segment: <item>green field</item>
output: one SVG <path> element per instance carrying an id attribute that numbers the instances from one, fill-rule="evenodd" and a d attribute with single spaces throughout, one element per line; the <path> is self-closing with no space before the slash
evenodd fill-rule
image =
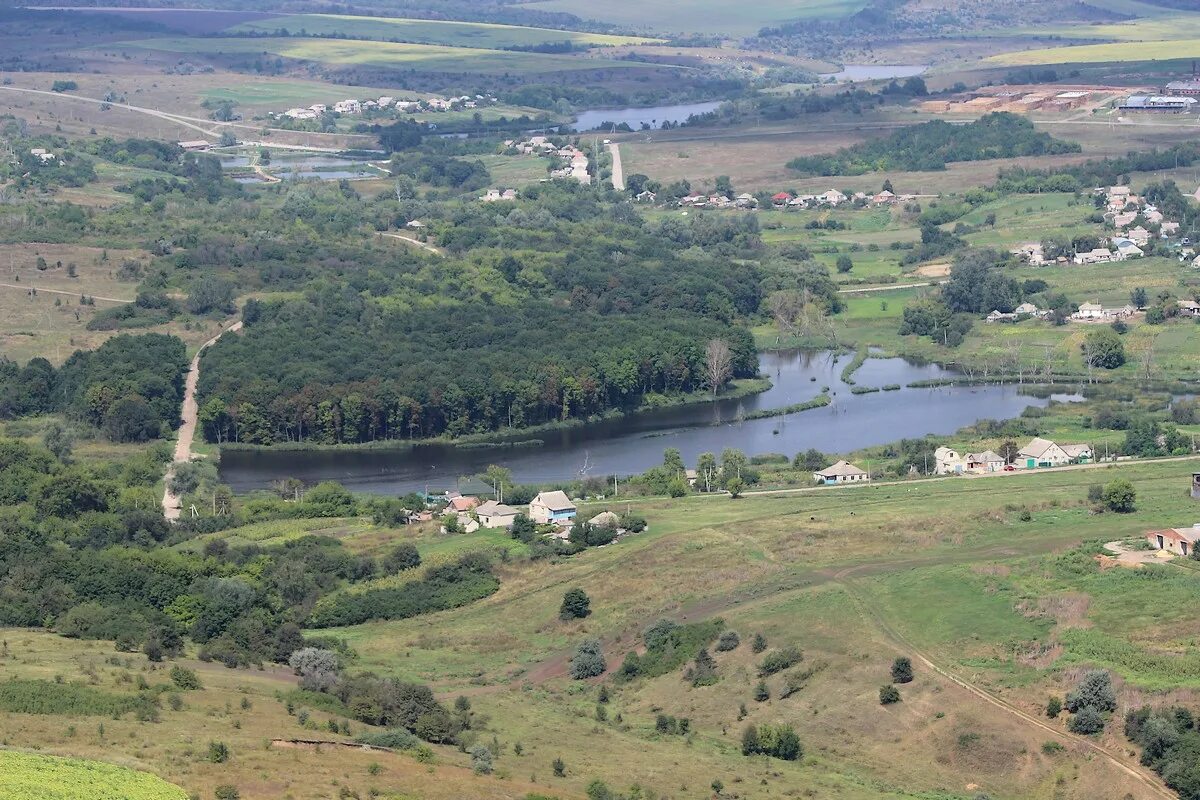
<path id="1" fill-rule="evenodd" d="M 324 14 L 301 14 L 276 17 L 242 23 L 227 29 L 231 33 L 271 33 L 285 28 L 292 35 L 327 35 L 334 34 L 365 39 L 488 49 L 537 46 L 542 44 L 567 42 L 581 47 L 610 46 L 649 43 L 656 40 L 644 38 L 484 23 Z"/>
<path id="2" fill-rule="evenodd" d="M 297 105 L 304 106 L 320 102 L 329 102 L 331 97 L 359 96 L 368 97 L 382 93 L 377 87 L 342 87 L 314 81 L 292 80 L 246 82 L 229 86 L 205 88 L 198 93 L 201 98 L 217 101 L 227 100 L 246 107 L 259 107 L 274 110 Z M 389 93 L 401 98 L 414 99 L 415 95 L 388 90 Z"/>
<path id="3" fill-rule="evenodd" d="M 658 1 L 647 3 L 630 0 L 614 0 L 601 6 L 580 0 L 540 0 L 529 4 L 532 9 L 571 13 L 586 19 L 596 19 L 625 27 L 656 33 L 682 31 L 692 33 L 724 34 L 733 36 L 754 34 L 763 27 L 800 19 L 830 19 L 848 16 L 867 5 L 866 0 L 770 0 L 748 5 L 730 3 L 725 0 L 687 0 L 671 3 Z"/>
<path id="4" fill-rule="evenodd" d="M 185 800 L 186 794 L 179 788 L 155 776 L 110 764 L 98 762 L 0 750 L 0 796 L 7 798 L 25 798 L 41 800 Z"/>
<path id="5" fill-rule="evenodd" d="M 402 44 L 389 42 L 267 37 L 263 38 L 159 38 L 122 42 L 119 47 L 186 54 L 258 56 L 264 54 L 341 66 L 366 66 L 432 72 L 492 75 L 557 73 L 604 69 L 624 69 L 648 66 L 639 62 L 616 61 L 543 54 L 419 44 Z"/>

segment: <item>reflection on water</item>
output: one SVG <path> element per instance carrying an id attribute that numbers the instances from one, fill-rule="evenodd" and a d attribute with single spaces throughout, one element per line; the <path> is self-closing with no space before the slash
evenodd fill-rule
<path id="1" fill-rule="evenodd" d="M 945 435 L 982 419 L 1012 418 L 1029 405 L 1046 406 L 1050 400 L 1021 395 L 1015 386 L 912 388 L 855 395 L 839 376 L 849 357 L 808 350 L 762 353 L 761 369 L 775 385 L 757 396 L 648 411 L 618 419 L 549 432 L 519 434 L 498 447 L 456 447 L 444 444 L 421 444 L 403 450 L 231 451 L 221 454 L 221 479 L 240 492 L 266 487 L 279 477 L 296 477 L 306 481 L 337 480 L 354 490 L 394 495 L 417 489 L 454 487 L 457 477 L 479 473 L 491 463 L 510 467 L 517 482 L 538 483 L 577 478 L 585 467 L 589 476 L 634 474 L 660 462 L 664 448 L 677 447 L 690 464 L 703 452 L 735 447 L 751 455 L 776 451 L 790 456 L 811 446 L 831 454 L 932 433 Z M 858 386 L 877 387 L 948 377 L 952 374 L 934 364 L 920 365 L 896 359 L 868 359 L 853 376 Z M 747 421 L 740 418 L 753 410 L 786 407 L 816 397 L 827 386 L 834 397 L 832 405 L 786 416 Z M 542 441 L 538 446 L 519 446 L 533 438 Z"/>
<path id="2" fill-rule="evenodd" d="M 596 109 L 578 112 L 577 119 L 572 125 L 578 131 L 596 130 L 606 123 L 617 125 L 625 123 L 635 130 L 640 130 L 643 123 L 655 129 L 661 128 L 664 122 L 677 123 L 686 121 L 689 116 L 704 114 L 714 110 L 722 104 L 718 101 L 660 106 L 646 108 Z"/>

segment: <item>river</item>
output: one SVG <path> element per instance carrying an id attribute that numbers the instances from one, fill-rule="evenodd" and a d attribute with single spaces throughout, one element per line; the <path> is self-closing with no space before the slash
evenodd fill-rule
<path id="1" fill-rule="evenodd" d="M 579 132 L 595 130 L 605 123 L 619 124 L 626 123 L 634 130 L 640 130 L 644 123 L 654 129 L 661 128 L 664 122 L 677 123 L 686 121 L 689 116 L 704 114 L 714 110 L 721 105 L 720 100 L 687 104 L 669 105 L 644 108 L 602 109 L 593 109 L 578 112 L 576 121 L 571 126 Z"/>
<path id="2" fill-rule="evenodd" d="M 1015 418 L 1027 405 L 1044 406 L 1050 401 L 1020 394 L 1015 386 L 912 388 L 855 395 L 839 376 L 851 356 L 809 351 L 779 351 L 760 354 L 761 371 L 773 381 L 772 389 L 752 397 L 659 409 L 604 422 L 519 437 L 544 441 L 540 446 L 458 447 L 446 444 L 424 444 L 398 450 L 356 449 L 305 451 L 223 451 L 220 466 L 221 479 L 239 493 L 267 487 L 272 480 L 292 476 L 310 483 L 335 479 L 355 491 L 394 495 L 413 490 L 454 488 L 458 477 L 476 474 L 495 462 L 511 469 L 518 483 L 546 483 L 576 478 L 586 464 L 588 476 L 631 475 L 661 462 L 663 449 L 677 447 L 690 465 L 701 452 L 736 447 L 751 455 L 774 452 L 790 455 L 811 447 L 833 454 L 931 433 L 947 434 L 985 418 Z M 858 386 L 880 387 L 951 376 L 937 365 L 918 365 L 896 358 L 867 360 L 853 376 Z M 784 407 L 813 398 L 827 385 L 834 394 L 833 405 L 786 416 L 739 422 L 738 413 Z"/>

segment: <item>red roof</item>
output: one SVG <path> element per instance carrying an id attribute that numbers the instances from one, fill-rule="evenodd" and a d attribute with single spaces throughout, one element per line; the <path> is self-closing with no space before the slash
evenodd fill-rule
<path id="1" fill-rule="evenodd" d="M 779 192 L 771 198 L 774 200 L 786 200 L 790 199 L 791 195 L 785 192 Z"/>

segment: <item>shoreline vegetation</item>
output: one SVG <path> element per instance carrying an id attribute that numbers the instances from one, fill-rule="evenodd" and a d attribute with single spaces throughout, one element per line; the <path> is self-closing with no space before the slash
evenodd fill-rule
<path id="1" fill-rule="evenodd" d="M 587 418 L 553 422 L 524 428 L 472 434 L 453 438 L 441 436 L 415 440 L 382 440 L 371 442 L 326 444 L 311 442 L 286 442 L 269 445 L 238 443 L 225 443 L 218 446 L 218 452 L 294 451 L 299 452 L 376 450 L 401 451 L 424 445 L 446 445 L 464 449 L 497 449 L 538 447 L 544 443 L 536 434 L 565 430 L 661 409 L 712 402 L 712 395 L 706 390 L 670 396 L 654 395 L 651 401 L 629 411 L 611 411 Z M 718 393 L 716 400 L 740 399 L 768 391 L 774 385 L 768 377 L 760 375 L 754 378 L 734 379 L 727 390 Z M 772 416 L 791 412 L 778 408 L 765 416 Z M 526 434 L 531 438 L 508 440 L 512 437 Z M 760 418 L 747 415 L 745 419 Z"/>

